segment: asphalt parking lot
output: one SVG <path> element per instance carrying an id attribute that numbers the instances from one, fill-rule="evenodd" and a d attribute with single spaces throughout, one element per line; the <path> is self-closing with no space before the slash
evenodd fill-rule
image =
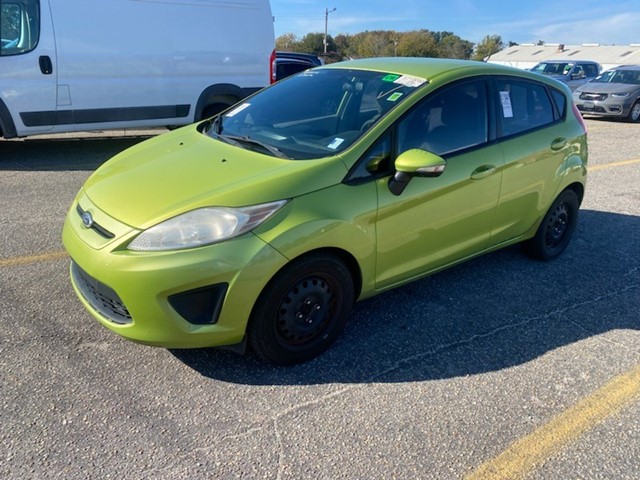
<path id="1" fill-rule="evenodd" d="M 60 242 L 63 219 L 78 189 L 93 170 L 115 153 L 142 140 L 148 134 L 111 132 L 78 138 L 66 136 L 0 142 L 0 478 L 47 479 L 127 478 L 392 479 L 522 478 L 541 479 L 636 479 L 640 466 L 640 125 L 589 119 L 590 175 L 576 235 L 564 256 L 548 264 L 530 260 L 514 246 L 358 304 L 343 336 L 326 354 L 308 364 L 287 368 L 266 367 L 250 355 L 242 357 L 223 350 L 172 351 L 133 344 L 104 329 L 81 308 L 68 282 L 68 261 Z"/>

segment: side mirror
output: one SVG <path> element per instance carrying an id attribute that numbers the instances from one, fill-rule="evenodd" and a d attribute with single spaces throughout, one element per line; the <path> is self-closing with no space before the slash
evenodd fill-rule
<path id="1" fill-rule="evenodd" d="M 425 150 L 417 149 L 410 149 L 398 156 L 395 162 L 396 173 L 390 178 L 388 186 L 391 192 L 396 196 L 401 194 L 413 177 L 438 177 L 444 172 L 446 165 L 446 161 L 441 157 Z"/>

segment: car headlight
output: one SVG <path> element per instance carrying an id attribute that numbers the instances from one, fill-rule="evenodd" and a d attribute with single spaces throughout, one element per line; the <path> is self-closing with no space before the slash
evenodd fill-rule
<path id="1" fill-rule="evenodd" d="M 628 91 L 627 93 L 612 93 L 611 96 L 615 98 L 624 98 L 629 96 L 629 95 Z"/>
<path id="2" fill-rule="evenodd" d="M 129 244 L 128 249 L 136 251 L 159 251 L 184 249 L 202 246 L 224 241 L 238 236 L 250 231 L 265 221 L 284 205 L 287 201 L 283 200 L 275 202 L 252 206 L 236 208 L 218 207 L 207 207 L 191 211 L 160 223 L 144 231 Z"/>

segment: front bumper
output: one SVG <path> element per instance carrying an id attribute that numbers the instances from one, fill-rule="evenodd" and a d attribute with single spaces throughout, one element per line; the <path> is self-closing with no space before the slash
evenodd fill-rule
<path id="1" fill-rule="evenodd" d="M 101 324 L 120 335 L 136 342 L 170 348 L 190 348 L 233 345 L 242 341 L 253 305 L 269 279 L 286 263 L 286 259 L 266 243 L 251 233 L 223 243 L 180 251 L 144 253 L 130 251 L 123 247 L 139 232 L 114 221 L 101 212 L 85 197 L 80 200 L 83 211 L 91 211 L 96 221 L 117 233 L 113 239 L 100 238 L 97 232 L 84 226 L 74 204 L 67 216 L 63 231 L 63 244 L 73 260 L 70 269 L 73 287 L 84 306 Z"/>
<path id="2" fill-rule="evenodd" d="M 632 104 L 624 102 L 623 100 L 617 101 L 614 99 L 609 99 L 602 101 L 595 100 L 591 101 L 573 98 L 579 111 L 584 114 L 591 115 L 595 115 L 613 117 L 624 117 L 628 116 Z"/>

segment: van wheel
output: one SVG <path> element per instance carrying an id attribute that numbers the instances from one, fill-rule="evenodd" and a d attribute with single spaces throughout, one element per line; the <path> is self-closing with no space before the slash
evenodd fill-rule
<path id="1" fill-rule="evenodd" d="M 627 116 L 628 121 L 633 122 L 635 123 L 640 121 L 640 100 L 637 100 L 633 105 L 631 109 L 630 110 L 628 117 Z"/>
<path id="2" fill-rule="evenodd" d="M 572 190 L 565 190 L 558 197 L 547 212 L 534 237 L 522 243 L 523 250 L 532 257 L 542 260 L 551 260 L 561 255 L 568 245 L 576 228 L 579 208 L 579 202 L 576 193 Z"/>
<path id="3" fill-rule="evenodd" d="M 354 302 L 354 287 L 351 275 L 347 267 L 335 257 L 324 254 L 316 254 L 293 262 L 280 271 L 267 286 L 260 296 L 252 313 L 247 332 L 250 346 L 259 357 L 271 363 L 279 365 L 290 365 L 308 361 L 323 352 L 334 343 L 344 328 Z"/>

